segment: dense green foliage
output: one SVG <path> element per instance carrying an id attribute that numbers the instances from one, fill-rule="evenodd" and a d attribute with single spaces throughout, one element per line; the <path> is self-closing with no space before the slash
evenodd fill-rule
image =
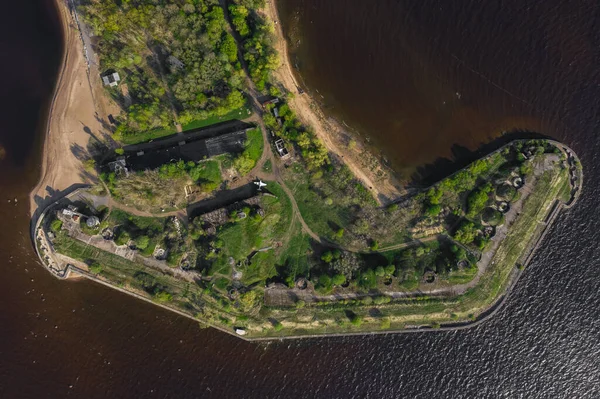
<path id="1" fill-rule="evenodd" d="M 228 9 L 234 29 L 241 36 L 244 53 L 243 57 L 248 66 L 249 73 L 251 78 L 256 85 L 258 89 L 262 91 L 270 81 L 270 76 L 271 72 L 279 67 L 280 63 L 279 57 L 273 46 L 273 27 L 269 21 L 262 15 L 256 12 L 264 6 L 264 0 L 234 0 Z"/>
<path id="2" fill-rule="evenodd" d="M 125 110 L 125 117 L 120 118 L 121 123 L 117 129 L 117 138 L 151 130 L 171 130 L 175 120 L 184 126 L 194 121 L 225 115 L 244 106 L 246 101 L 240 90 L 243 89 L 244 73 L 237 59 L 237 47 L 235 41 L 227 31 L 227 24 L 224 13 L 217 0 L 199 0 L 183 2 L 171 0 L 96 1 L 92 0 L 80 7 L 85 20 L 100 39 L 96 48 L 103 71 L 117 71 L 121 77 L 120 87 L 108 89 Z"/>

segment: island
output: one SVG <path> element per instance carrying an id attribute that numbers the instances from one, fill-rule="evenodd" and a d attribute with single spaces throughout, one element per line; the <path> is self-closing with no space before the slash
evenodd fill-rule
<path id="1" fill-rule="evenodd" d="M 497 310 L 527 266 L 559 212 L 576 204 L 584 178 L 578 157 L 567 145 L 545 138 L 514 139 L 429 187 L 410 188 L 362 143 L 325 116 L 308 94 L 297 85 L 287 59 L 282 66 L 278 55 L 288 56 L 274 3 L 261 0 L 205 1 L 185 2 L 140 0 L 133 2 L 112 1 L 59 4 L 65 29 L 65 59 L 49 121 L 42 178 L 32 193 L 32 240 L 42 264 L 58 279 L 86 278 L 247 340 L 424 331 L 464 328 L 480 323 Z M 64 100 L 75 93 L 84 104 Z M 78 123 L 82 124 L 75 136 L 67 134 Z"/>

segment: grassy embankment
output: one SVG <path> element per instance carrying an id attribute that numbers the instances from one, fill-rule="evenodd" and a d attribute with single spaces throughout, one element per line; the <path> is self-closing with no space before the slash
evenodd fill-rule
<path id="1" fill-rule="evenodd" d="M 247 104 L 239 108 L 233 110 L 222 116 L 212 116 L 206 119 L 195 120 L 181 126 L 184 134 L 196 129 L 210 126 L 219 123 L 237 119 L 241 120 L 249 117 L 253 114 L 251 109 Z M 118 138 L 120 143 L 127 145 L 142 143 L 176 134 L 177 130 L 174 128 L 163 128 L 123 135 Z"/>

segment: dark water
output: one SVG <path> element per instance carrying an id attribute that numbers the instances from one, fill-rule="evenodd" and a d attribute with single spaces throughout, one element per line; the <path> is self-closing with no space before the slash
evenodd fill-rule
<path id="1" fill-rule="evenodd" d="M 442 130 L 438 153 L 445 153 L 454 141 L 471 145 L 493 136 L 493 128 L 481 134 L 475 126 L 492 126 L 506 120 L 548 127 L 547 132 L 571 145 L 583 160 L 586 176 L 584 194 L 575 208 L 561 215 L 507 304 L 495 317 L 478 327 L 465 331 L 249 344 L 213 330 L 200 330 L 196 323 L 89 282 L 57 282 L 38 264 L 29 242 L 26 196 L 37 180 L 39 157 L 36 143 L 59 60 L 60 35 L 48 0 L 35 0 L 4 3 L 0 39 L 3 83 L 0 132 L 0 143 L 8 149 L 8 158 L 0 163 L 0 266 L 3 274 L 0 289 L 0 398 L 120 397 L 309 398 L 387 397 L 460 398 L 595 398 L 600 396 L 600 319 L 599 172 L 595 156 L 599 151 L 600 84 L 599 9 L 596 2 L 521 1 L 507 2 L 460 2 L 451 8 L 444 2 L 427 1 L 410 3 L 343 1 L 334 9 L 331 2 L 298 3 L 306 13 L 318 4 L 330 22 L 328 41 L 340 32 L 349 36 L 357 29 L 367 42 L 372 41 L 374 57 L 396 51 L 399 42 L 407 60 L 421 59 L 423 72 L 415 66 L 414 90 L 423 92 L 423 111 L 413 116 L 445 125 L 443 110 L 425 107 L 438 92 L 449 97 L 458 89 L 473 110 L 455 130 Z M 453 54 L 513 95 L 457 67 L 449 67 Z M 380 83 L 382 71 L 364 69 L 361 79 Z M 351 107 L 359 94 L 338 95 L 339 107 Z M 322 56 L 314 66 L 324 70 L 332 67 L 330 56 Z M 408 85 L 400 76 L 389 76 L 388 85 Z M 474 126 L 463 138 L 460 134 L 472 119 Z M 337 71 L 343 75 L 356 73 L 348 66 Z M 400 103 L 409 107 L 413 102 L 398 96 Z M 434 157 L 433 152 L 422 155 L 427 163 Z M 344 39 L 343 46 L 354 47 L 353 41 Z M 6 199 L 18 197 L 17 207 Z M 401 155 L 409 150 L 393 147 Z"/>

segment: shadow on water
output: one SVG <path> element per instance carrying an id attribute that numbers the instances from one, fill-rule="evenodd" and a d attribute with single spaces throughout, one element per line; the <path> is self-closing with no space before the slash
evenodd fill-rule
<path id="1" fill-rule="evenodd" d="M 475 150 L 470 150 L 464 146 L 454 145 L 451 149 L 453 159 L 443 158 L 439 158 L 432 163 L 417 168 L 417 171 L 411 176 L 410 183 L 406 186 L 413 188 L 427 187 L 443 179 L 468 165 L 476 160 L 481 158 L 514 140 L 523 139 L 549 139 L 550 137 L 539 133 L 527 131 L 516 130 L 507 133 L 492 141 L 481 146 Z"/>

